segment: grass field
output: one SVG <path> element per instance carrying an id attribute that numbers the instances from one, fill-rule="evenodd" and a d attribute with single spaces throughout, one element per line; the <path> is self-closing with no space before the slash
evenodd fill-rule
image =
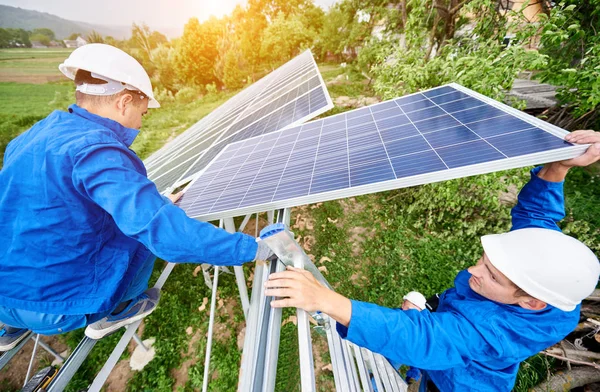
<path id="1" fill-rule="evenodd" d="M 58 69 L 58 65 L 71 53 L 73 49 L 60 49 L 0 49 L 0 82 L 40 83 L 41 84 L 49 82 L 62 80 L 64 77 Z"/>
<path id="2" fill-rule="evenodd" d="M 502 202 L 500 196 L 520 187 L 528 179 L 528 168 L 521 169 L 293 208 L 292 230 L 335 289 L 352 298 L 397 308 L 407 290 L 419 290 L 428 296 L 451 287 L 457 272 L 473 264 L 481 252 L 479 235 L 508 230 L 510 226 L 510 202 Z M 143 324 L 143 338 L 156 337 L 156 357 L 142 372 L 132 372 L 127 363 L 131 350 L 126 353 L 109 379 L 109 390 L 128 391 L 198 391 L 202 384 L 210 294 L 194 264 L 177 265 L 163 290 L 159 307 Z M 236 389 L 241 353 L 237 346 L 245 325 L 239 302 L 235 277 L 223 273 L 219 279 L 218 303 L 209 386 L 210 391 L 229 391 Z M 0 83 L 0 153 L 5 143 L 55 108 L 65 108 L 71 102 L 73 87 L 69 84 Z M 232 96 L 232 92 L 206 96 L 187 104 L 167 103 L 144 118 L 142 131 L 132 147 L 143 159 Z M 596 170 L 573 170 L 566 183 L 567 215 L 563 228 L 591 245 L 596 251 L 600 250 L 600 178 Z M 282 327 L 276 391 L 299 391 L 298 345 L 292 310 L 285 310 L 283 318 L 287 323 Z M 342 80 L 328 86 L 333 99 L 340 95 L 355 96 L 373 94 L 358 73 L 328 63 L 322 70 L 325 81 Z M 99 342 L 70 385 L 68 390 L 77 391 L 86 388 L 105 361 L 120 336 L 120 332 Z M 524 392 L 547 376 L 551 364 L 544 358 L 536 356 L 523 363 L 515 391 Z M 325 338 L 316 331 L 313 335 L 317 380 L 320 391 L 332 391 L 333 375 L 322 367 L 330 362 Z M 4 369 L 0 374 L 0 391 L 16 391 L 20 387 L 19 380 L 8 378 Z M 81 329 L 60 337 L 73 349 L 83 336 Z M 251 281 L 253 265 L 244 266 L 249 286 Z M 154 282 L 165 263 L 158 261 L 153 276 Z M 253 235 L 255 221 L 251 219 L 246 231 Z M 40 52 L 33 62 L 51 55 Z M 13 52 L 0 56 L 19 57 Z M 344 111 L 336 107 L 332 112 Z"/>

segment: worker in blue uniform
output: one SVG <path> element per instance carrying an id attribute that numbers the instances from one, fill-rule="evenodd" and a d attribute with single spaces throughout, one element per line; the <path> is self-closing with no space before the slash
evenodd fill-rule
<path id="1" fill-rule="evenodd" d="M 267 247 L 256 243 L 254 238 L 241 233 L 231 234 L 210 224 L 191 219 L 167 197 L 160 196 L 154 183 L 149 180 L 143 163 L 129 147 L 138 134 L 142 117 L 148 109 L 160 107 L 153 95 L 150 79 L 139 62 L 121 50 L 105 44 L 90 44 L 74 50 L 59 69 L 76 83 L 76 104 L 70 106 L 67 112 L 56 111 L 10 142 L 6 149 L 0 177 L 0 336 L 0 352 L 16 346 L 29 330 L 44 334 L 56 334 L 87 326 L 85 334 L 96 340 L 123 326 L 143 318 L 155 309 L 159 298 L 159 290 L 147 288 L 156 256 L 175 263 L 189 262 L 222 265 L 239 265 L 255 259 L 265 259 L 269 254 Z"/>
<path id="2" fill-rule="evenodd" d="M 579 321 L 581 301 L 594 291 L 600 274 L 599 260 L 588 247 L 579 241 L 562 233 L 556 223 L 564 217 L 563 180 L 572 166 L 585 166 L 600 160 L 600 133 L 591 131 L 575 131 L 565 138 L 568 142 L 592 144 L 582 156 L 569 160 L 547 164 L 531 170 L 531 179 L 520 192 L 517 205 L 512 210 L 512 229 L 509 233 L 486 235 L 481 238 L 483 254 L 475 265 L 457 275 L 453 287 L 441 294 L 437 311 L 391 309 L 368 303 L 351 300 L 322 286 L 307 271 L 291 268 L 286 271 L 272 274 L 266 284 L 265 295 L 283 298 L 270 302 L 273 307 L 297 307 L 311 312 L 319 310 L 335 318 L 340 336 L 358 345 L 385 356 L 394 363 L 401 363 L 421 369 L 423 374 L 420 391 L 510 391 L 514 386 L 520 362 L 561 340 L 575 328 Z"/>

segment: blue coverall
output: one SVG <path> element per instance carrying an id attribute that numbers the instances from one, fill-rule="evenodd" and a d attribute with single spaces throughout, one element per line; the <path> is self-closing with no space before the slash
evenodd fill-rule
<path id="1" fill-rule="evenodd" d="M 481 296 L 470 289 L 468 280 L 471 275 L 468 271 L 461 271 L 455 279 L 454 287 L 444 292 L 440 297 L 440 302 L 436 312 L 392 309 L 358 301 L 352 301 L 352 313 L 348 329 L 337 323 L 341 336 L 358 345 L 385 356 L 393 363 L 403 363 L 423 370 L 422 392 L 429 378 L 442 392 L 457 391 L 510 391 L 514 385 L 520 362 L 561 340 L 575 328 L 579 320 L 580 306 L 568 313 L 549 305 L 541 311 L 527 310 L 515 305 L 508 305 L 495 302 Z M 513 230 L 530 227 L 536 227 L 559 230 L 557 224 L 565 215 L 564 206 L 563 183 L 548 182 L 538 177 L 539 167 L 532 170 L 531 179 L 520 192 L 517 205 L 512 210 Z"/>
<path id="2" fill-rule="evenodd" d="M 182 210 L 160 195 L 154 183 L 148 180 L 143 163 L 129 147 L 140 131 L 124 127 L 117 122 L 91 113 L 73 104 L 67 112 L 56 111 L 10 142 L 5 152 L 4 165 L 0 173 L 0 302 L 0 321 L 15 327 L 25 327 L 47 335 L 81 327 L 103 315 L 110 313 L 139 282 L 141 270 L 146 282 L 155 256 L 173 262 L 205 262 L 217 265 L 240 265 L 254 258 L 257 248 L 254 238 L 240 233 L 230 234 L 207 223 L 191 219 Z M 22 325 L 11 325 L 16 320 Z"/>

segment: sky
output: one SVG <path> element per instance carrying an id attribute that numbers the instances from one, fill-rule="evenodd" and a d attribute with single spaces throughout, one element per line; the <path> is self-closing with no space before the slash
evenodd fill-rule
<path id="1" fill-rule="evenodd" d="M 94 24 L 120 26 L 129 26 L 134 22 L 139 23 L 143 22 L 152 27 L 182 28 L 191 17 L 196 17 L 201 21 L 208 19 L 212 15 L 219 17 L 228 14 L 234 9 L 237 4 L 244 4 L 246 0 L 100 0 L 0 0 L 0 4 L 50 13 L 66 19 Z M 336 0 L 315 0 L 315 4 L 327 9 Z"/>

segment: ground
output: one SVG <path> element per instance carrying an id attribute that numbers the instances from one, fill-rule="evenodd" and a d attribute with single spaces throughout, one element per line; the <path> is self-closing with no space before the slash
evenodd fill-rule
<path id="1" fill-rule="evenodd" d="M 490 175 L 297 207 L 292 210 L 292 228 L 303 247 L 336 290 L 352 298 L 396 308 L 407 291 L 418 290 L 428 295 L 450 288 L 457 272 L 475 262 L 481 249 L 478 243 L 478 235 L 508 230 L 510 222 L 509 212 L 517 191 L 527 177 L 528 168 Z M 106 391 L 198 391 L 202 384 L 211 293 L 195 265 L 183 264 L 177 266 L 164 288 L 159 308 L 144 322 L 143 338 L 156 337 L 156 357 L 142 372 L 131 371 L 128 362 L 133 342 L 108 380 Z M 56 69 L 66 52 L 2 51 L 0 55 L 0 154 L 11 139 L 56 108 L 64 110 L 72 100 L 73 87 L 68 83 L 38 83 L 41 77 L 61 77 Z M 234 276 L 224 273 L 220 277 L 218 305 L 211 361 L 209 391 L 230 391 L 236 388 L 245 325 Z M 169 103 L 145 116 L 142 131 L 132 147 L 143 159 L 236 93 L 222 92 L 205 96 L 187 104 Z M 581 170 L 572 174 L 566 185 L 568 193 L 568 214 L 565 229 L 598 249 L 600 220 L 600 183 L 597 172 Z M 372 102 L 373 93 L 361 74 L 334 64 L 320 67 L 334 101 L 339 105 L 324 116 Z M 276 391 L 299 391 L 298 351 L 294 312 L 285 310 L 283 319 Z M 77 391 L 88 386 L 120 337 L 119 333 L 100 341 L 72 382 L 69 390 Z M 333 381 L 325 338 L 315 330 L 313 340 L 317 384 L 320 391 L 332 391 Z M 20 388 L 27 365 L 31 342 L 7 370 L 0 371 L 0 391 L 14 391 Z M 547 361 L 534 357 L 523 366 L 516 391 L 525 391 L 547 373 L 549 366 Z M 60 349 L 68 347 L 72 350 L 83 336 L 80 330 L 57 338 L 52 344 Z M 20 69 L 32 69 L 30 77 L 12 83 Z M 256 222 L 253 217 L 244 231 L 255 236 Z M 252 280 L 253 266 L 243 266 L 249 287 Z M 158 260 L 153 276 L 154 282 L 164 266 L 164 262 Z M 260 214 L 258 231 L 266 224 L 266 214 Z"/>

